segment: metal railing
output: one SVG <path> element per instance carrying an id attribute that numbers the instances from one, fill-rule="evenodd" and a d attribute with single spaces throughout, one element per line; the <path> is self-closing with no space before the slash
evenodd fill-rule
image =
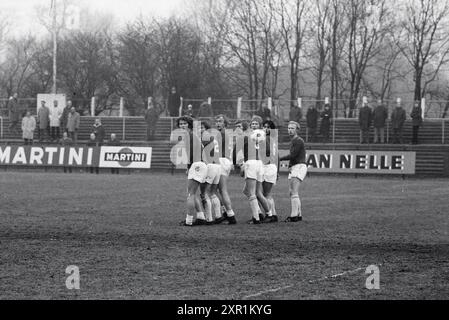
<path id="1" fill-rule="evenodd" d="M 359 137 L 358 118 L 347 119 L 337 118 L 332 121 L 331 127 L 329 129 L 329 143 L 334 143 L 339 142 L 336 140 L 347 139 L 352 140 L 356 137 Z M 435 134 L 434 138 L 435 144 L 439 143 L 444 144 L 449 143 L 449 137 L 447 137 L 449 126 L 449 119 L 445 118 L 446 119 L 425 119 L 422 127 L 420 130 L 420 137 L 422 137 L 422 132 L 431 125 L 433 124 L 433 130 Z M 113 118 L 120 119 L 121 126 L 122 140 L 126 140 L 130 127 L 129 123 L 137 119 L 142 119 L 142 116 L 110 117 L 101 116 L 102 119 L 109 118 Z M 337 129 L 342 122 L 351 123 L 351 133 L 344 137 L 341 133 L 337 133 Z M 387 141 L 389 142 L 392 134 L 391 123 L 389 119 L 385 123 L 385 136 Z M 0 139 L 5 139 L 5 119 L 9 118 L 0 116 Z M 161 117 L 161 120 L 169 121 L 170 132 L 174 131 L 176 118 L 174 117 Z M 304 124 L 305 120 L 302 120 L 303 126 L 302 133 L 308 142 L 309 139 L 309 132 L 307 126 Z M 280 120 L 278 123 L 278 128 L 285 128 L 287 120 Z M 320 124 L 319 122 L 316 131 L 316 136 L 320 138 Z M 89 119 L 93 123 L 94 116 L 82 116 L 85 120 Z M 410 125 L 406 125 L 404 133 L 409 134 Z M 230 119 L 231 124 L 230 127 L 231 129 L 236 119 Z M 410 137 L 404 136 L 405 140 L 408 141 Z M 424 138 L 429 139 L 428 133 Z M 440 137 L 439 139 L 437 132 L 440 132 Z M 354 129 L 354 124 L 356 124 L 356 129 Z M 371 129 L 371 139 L 372 137 L 372 127 Z"/>

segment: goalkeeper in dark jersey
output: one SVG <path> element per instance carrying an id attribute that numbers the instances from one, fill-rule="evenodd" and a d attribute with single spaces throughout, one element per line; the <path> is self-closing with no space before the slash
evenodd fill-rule
<path id="1" fill-rule="evenodd" d="M 306 155 L 305 145 L 303 139 L 299 136 L 300 124 L 291 120 L 288 125 L 288 133 L 291 139 L 290 148 L 290 154 L 280 158 L 280 161 L 289 160 L 289 173 L 288 177 L 291 202 L 291 215 L 287 218 L 286 222 L 297 222 L 302 220 L 301 203 L 299 196 L 299 191 L 300 185 L 304 180 L 307 174 Z"/>

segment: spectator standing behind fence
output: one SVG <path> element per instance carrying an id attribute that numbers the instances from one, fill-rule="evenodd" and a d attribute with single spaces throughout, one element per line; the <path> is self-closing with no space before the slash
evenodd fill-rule
<path id="1" fill-rule="evenodd" d="M 103 143 L 105 136 L 105 130 L 99 118 L 96 118 L 93 126 L 93 130 L 92 133 L 95 134 L 96 140 L 97 141 L 99 146 Z"/>
<path id="2" fill-rule="evenodd" d="M 192 118 L 194 118 L 194 115 L 193 108 L 192 104 L 190 104 L 188 105 L 186 110 L 184 110 L 182 115 L 184 116 L 188 116 Z"/>
<path id="3" fill-rule="evenodd" d="M 159 118 L 159 114 L 157 109 L 156 108 L 153 103 L 149 103 L 148 106 L 147 111 L 146 109 L 144 117 L 147 127 L 147 141 L 153 140 L 155 135 L 157 123 Z"/>
<path id="4" fill-rule="evenodd" d="M 21 119 L 21 114 L 19 105 L 18 100 L 18 94 L 14 92 L 14 95 L 10 98 L 8 102 L 9 114 L 9 118 L 10 122 L 9 129 L 10 133 L 16 134 L 16 135 L 20 133 L 19 128 L 19 123 Z"/>
<path id="5" fill-rule="evenodd" d="M 213 117 L 213 113 L 211 105 L 206 101 L 203 101 L 199 107 L 198 118 L 211 118 Z"/>
<path id="6" fill-rule="evenodd" d="M 412 111 L 410 115 L 412 119 L 412 144 L 418 144 L 418 140 L 419 128 L 422 124 L 423 120 L 422 115 L 422 110 L 420 105 L 420 101 L 415 101 L 413 110 Z"/>
<path id="7" fill-rule="evenodd" d="M 69 113 L 67 117 L 67 122 L 66 129 L 68 134 L 73 141 L 74 144 L 77 144 L 77 136 L 80 124 L 80 115 L 77 111 L 76 113 L 75 107 L 72 106 Z"/>
<path id="8" fill-rule="evenodd" d="M 64 132 L 61 139 L 60 138 L 59 144 L 62 146 L 69 146 L 73 145 L 73 139 L 70 137 L 69 136 L 67 132 Z"/>
<path id="9" fill-rule="evenodd" d="M 60 124 L 62 131 L 63 132 L 67 132 L 67 130 L 68 116 L 72 107 L 72 101 L 68 99 L 66 107 L 63 110 L 60 120 Z"/>
<path id="10" fill-rule="evenodd" d="M 69 146 L 73 145 L 73 140 L 69 137 L 67 132 L 63 132 L 62 138 L 61 138 L 59 142 L 60 146 L 66 147 L 64 146 Z M 67 172 L 72 173 L 72 169 L 73 168 L 64 166 L 63 169 L 65 174 Z"/>
<path id="11" fill-rule="evenodd" d="M 289 121 L 293 121 L 299 123 L 302 118 L 302 110 L 298 106 L 294 105 L 292 106 L 291 106 L 289 114 Z"/>
<path id="12" fill-rule="evenodd" d="M 86 145 L 89 147 L 99 147 L 100 145 L 100 143 L 98 141 L 97 137 L 95 133 L 91 133 L 88 141 Z M 99 174 L 99 167 L 94 167 L 92 166 L 88 168 L 90 169 L 89 170 L 92 175 L 94 172 L 94 170 L 96 174 Z"/>
<path id="13" fill-rule="evenodd" d="M 397 103 L 395 110 L 392 112 L 391 119 L 391 124 L 393 131 L 393 143 L 397 144 L 398 143 L 402 144 L 403 142 L 403 138 L 402 133 L 403 129 L 403 125 L 406 119 L 406 113 L 404 109 L 403 109 L 401 105 L 400 100 L 398 100 Z"/>
<path id="14" fill-rule="evenodd" d="M 382 100 L 378 100 L 378 104 L 374 110 L 373 113 L 374 138 L 374 143 L 385 143 L 385 123 L 388 117 L 388 112 L 387 108 L 383 105 Z M 379 138 L 380 135 L 380 140 Z"/>
<path id="15" fill-rule="evenodd" d="M 27 111 L 25 117 L 23 117 L 21 126 L 22 130 L 22 136 L 26 145 L 30 145 L 33 143 L 34 131 L 36 128 L 36 121 L 34 117 L 32 116 L 30 111 Z"/>
<path id="16" fill-rule="evenodd" d="M 115 133 L 112 133 L 110 137 L 110 139 L 107 143 L 108 146 L 120 146 L 121 144 L 120 140 L 118 140 Z M 111 168 L 111 173 L 114 174 L 119 174 L 119 168 Z"/>
<path id="17" fill-rule="evenodd" d="M 328 142 L 329 140 L 330 127 L 332 120 L 332 112 L 329 104 L 325 104 L 324 106 L 324 110 L 322 111 L 320 115 L 321 119 L 321 123 L 320 132 L 323 138 L 323 142 Z"/>
<path id="18" fill-rule="evenodd" d="M 61 119 L 62 112 L 58 107 L 58 101 L 54 99 L 53 106 L 50 110 L 50 125 L 51 137 L 52 141 L 58 141 L 60 137 L 60 117 Z"/>
<path id="19" fill-rule="evenodd" d="M 180 98 L 181 98 L 179 94 L 177 92 L 176 87 L 172 87 L 171 89 L 171 93 L 169 94 L 168 101 L 168 109 L 170 117 L 179 117 L 179 110 L 181 103 Z"/>
<path id="20" fill-rule="evenodd" d="M 306 116 L 308 132 L 307 139 L 308 137 L 307 142 L 316 142 L 316 134 L 318 118 L 319 114 L 315 106 L 316 105 L 312 105 L 308 108 Z"/>
<path id="21" fill-rule="evenodd" d="M 259 116 L 262 118 L 263 122 L 267 121 L 271 121 L 271 110 L 263 103 L 260 107 L 255 113 L 255 115 Z"/>
<path id="22" fill-rule="evenodd" d="M 360 142 L 361 144 L 370 142 L 369 136 L 369 132 L 372 121 L 372 113 L 371 109 L 366 101 L 363 101 L 363 106 L 360 110 L 359 115 L 360 137 Z"/>
<path id="23" fill-rule="evenodd" d="M 47 108 L 46 103 L 43 99 L 41 102 L 41 106 L 38 111 L 37 118 L 39 142 L 43 142 L 45 138 L 49 139 L 50 137 L 49 123 L 50 111 L 48 107 Z"/>

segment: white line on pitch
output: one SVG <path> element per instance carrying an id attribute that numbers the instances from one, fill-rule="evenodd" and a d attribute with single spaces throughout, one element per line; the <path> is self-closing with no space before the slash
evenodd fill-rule
<path id="1" fill-rule="evenodd" d="M 337 274 L 329 276 L 325 276 L 321 278 L 314 280 L 310 280 L 309 283 L 312 283 L 328 279 L 333 278 L 335 278 L 349 274 L 355 273 L 359 271 L 366 269 L 364 268 L 358 268 L 356 269 L 355 269 L 347 271 Z"/>
<path id="2" fill-rule="evenodd" d="M 359 268 L 358 268 L 340 273 L 333 275 L 329 276 L 325 276 L 321 278 L 314 280 L 310 280 L 309 283 L 312 283 L 324 280 L 331 279 L 331 278 L 333 279 L 346 275 L 355 273 L 366 269 L 365 267 L 361 267 Z M 382 266 L 382 264 L 377 264 L 377 266 Z"/>
<path id="3" fill-rule="evenodd" d="M 293 287 L 293 285 L 290 285 L 286 286 L 273 289 L 269 289 L 264 291 L 259 292 L 255 294 L 248 295 L 243 297 L 243 299 L 256 297 L 267 293 L 276 292 L 285 289 L 289 289 L 287 288 Z"/>
<path id="4" fill-rule="evenodd" d="M 308 281 L 309 283 L 313 283 L 329 279 L 333 279 L 346 275 L 352 274 L 366 269 L 365 267 L 362 267 L 336 274 L 329 276 L 325 276 L 321 278 L 314 280 L 310 280 Z M 279 288 L 265 290 L 257 293 L 245 296 L 242 299 L 252 298 L 266 294 L 266 293 L 270 293 L 275 292 L 293 287 L 293 285 L 287 285 L 289 286 L 277 287 Z M 382 264 L 378 264 L 378 266 L 382 266 Z"/>

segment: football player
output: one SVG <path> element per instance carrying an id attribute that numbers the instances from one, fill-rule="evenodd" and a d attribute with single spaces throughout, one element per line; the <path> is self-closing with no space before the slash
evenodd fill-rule
<path id="1" fill-rule="evenodd" d="M 218 143 L 208 131 L 211 127 L 209 123 L 203 120 L 201 123 L 201 132 L 203 148 L 203 160 L 207 165 L 207 175 L 203 184 L 201 184 L 201 196 L 205 211 L 207 223 L 212 225 L 214 222 L 214 218 L 212 212 L 212 202 L 211 198 L 217 198 L 219 182 L 221 175 L 221 166 L 219 162 L 215 157 L 215 153 L 219 151 Z M 220 205 L 218 203 L 218 210 L 220 209 Z"/>
<path id="2" fill-rule="evenodd" d="M 289 160 L 289 175 L 288 175 L 291 204 L 291 215 L 286 220 L 286 222 L 297 222 L 302 220 L 301 202 L 299 196 L 299 189 L 307 174 L 306 155 L 305 145 L 303 139 L 299 136 L 300 124 L 294 121 L 290 121 L 288 124 L 288 133 L 291 139 L 290 146 L 290 154 L 280 158 L 280 161 Z"/>
<path id="3" fill-rule="evenodd" d="M 278 153 L 277 136 L 269 134 L 274 131 L 276 127 L 273 121 L 268 120 L 263 123 L 263 127 L 265 131 L 266 135 L 266 148 L 269 148 L 269 152 L 266 153 L 267 157 L 267 160 L 264 164 L 264 170 L 262 187 L 264 196 L 267 200 L 269 204 L 271 209 L 264 218 L 263 222 L 266 223 L 278 222 L 278 219 L 275 208 L 275 203 L 271 193 L 273 187 L 276 183 L 278 175 Z M 260 205 L 259 207 L 264 207 Z"/>
<path id="4" fill-rule="evenodd" d="M 187 116 L 183 116 L 177 119 L 177 125 L 179 129 L 183 130 L 185 134 L 184 137 L 185 145 L 188 156 L 188 167 L 187 206 L 188 211 L 185 220 L 181 222 L 181 226 L 187 226 L 202 225 L 206 224 L 203 207 L 200 198 L 197 193 L 200 184 L 204 182 L 207 175 L 207 166 L 201 159 L 202 146 L 200 138 L 193 131 L 193 119 Z M 197 218 L 194 222 L 194 216 L 197 212 Z"/>
<path id="5" fill-rule="evenodd" d="M 232 208 L 232 203 L 228 191 L 228 180 L 233 164 L 230 158 L 231 158 L 230 141 L 226 137 L 226 130 L 228 123 L 227 118 L 223 115 L 217 115 L 215 118 L 215 123 L 216 129 L 221 133 L 221 143 L 219 146 L 220 156 L 219 160 L 221 167 L 221 173 L 219 183 L 219 191 L 221 195 L 221 202 L 224 206 L 226 215 L 221 215 L 220 205 L 220 201 L 218 197 L 212 195 L 211 199 L 213 208 L 216 218 L 215 222 L 218 224 L 226 220 L 227 220 L 229 224 L 235 224 L 237 223 L 234 212 Z"/>
<path id="6" fill-rule="evenodd" d="M 259 202 L 266 213 L 271 215 L 270 205 L 263 194 L 263 189 L 262 185 L 264 172 L 264 165 L 259 154 L 261 146 L 261 143 L 265 143 L 265 132 L 261 130 L 262 124 L 262 118 L 258 116 L 254 116 L 250 123 L 250 130 L 248 134 L 244 136 L 244 157 L 243 172 L 245 179 L 245 184 L 243 194 L 247 196 L 251 208 L 252 218 L 248 223 L 259 224 L 261 223 L 259 215 Z"/>

